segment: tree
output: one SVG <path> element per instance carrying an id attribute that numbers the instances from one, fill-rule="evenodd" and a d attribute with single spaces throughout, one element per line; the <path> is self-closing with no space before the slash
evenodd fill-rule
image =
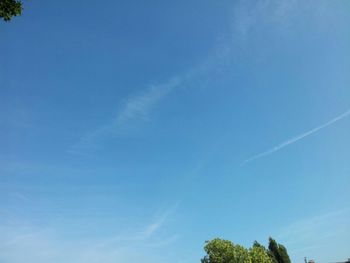
<path id="1" fill-rule="evenodd" d="M 251 260 L 252 263 L 273 263 L 273 261 L 265 247 L 256 242 L 257 243 L 254 243 L 253 247 L 249 249 L 249 252 Z"/>
<path id="2" fill-rule="evenodd" d="M 279 244 L 273 239 L 270 236 L 269 241 L 269 248 L 270 254 L 276 263 L 291 263 L 287 250 L 283 245 Z"/>
<path id="3" fill-rule="evenodd" d="M 207 255 L 202 258 L 201 261 L 203 263 L 251 263 L 249 251 L 243 247 L 239 245 L 234 245 L 230 240 L 224 240 L 217 238 L 210 241 L 206 241 L 206 246 L 205 244 L 204 250 L 206 251 Z"/>
<path id="4" fill-rule="evenodd" d="M 279 252 L 278 245 L 276 241 L 270 237 L 269 239 L 269 243 L 268 248 L 270 252 L 270 254 L 275 261 L 275 262 L 280 263 L 281 263 L 281 260 Z"/>
<path id="5" fill-rule="evenodd" d="M 22 2 L 15 0 L 0 0 L 0 17 L 3 18 L 4 21 L 10 21 L 13 16 L 16 16 L 21 15 L 22 11 Z"/>
<path id="6" fill-rule="evenodd" d="M 283 245 L 279 244 L 279 248 L 280 256 L 282 260 L 282 262 L 287 263 L 291 263 L 290 257 L 289 256 L 287 252 L 287 250 Z"/>
<path id="7" fill-rule="evenodd" d="M 255 247 L 262 248 L 266 250 L 266 248 L 257 241 L 254 241 L 253 245 L 253 249 Z"/>
<path id="8" fill-rule="evenodd" d="M 286 249 L 283 245 L 279 244 L 271 238 L 269 240 L 269 249 L 267 249 L 256 241 L 253 244 L 252 248 L 247 249 L 228 240 L 216 238 L 205 242 L 204 251 L 205 249 L 206 254 L 201 260 L 202 263 L 291 263 Z"/>

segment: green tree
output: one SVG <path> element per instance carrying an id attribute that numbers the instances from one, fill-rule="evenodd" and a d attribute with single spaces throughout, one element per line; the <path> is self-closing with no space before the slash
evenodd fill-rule
<path id="1" fill-rule="evenodd" d="M 239 245 L 235 245 L 230 241 L 217 238 L 210 241 L 206 241 L 206 244 L 204 248 L 207 254 L 201 260 L 202 263 L 251 263 L 249 251 L 243 247 Z"/>
<path id="2" fill-rule="evenodd" d="M 253 249 L 255 247 L 262 248 L 266 250 L 266 248 L 257 241 L 254 241 L 253 245 Z"/>
<path id="3" fill-rule="evenodd" d="M 279 250 L 280 256 L 282 260 L 282 262 L 287 263 L 291 263 L 290 257 L 289 256 L 287 252 L 287 250 L 283 245 L 279 244 Z"/>
<path id="4" fill-rule="evenodd" d="M 278 263 L 291 263 L 287 250 L 283 245 L 279 244 L 273 239 L 270 236 L 269 241 L 269 247 L 270 254 L 274 261 Z"/>
<path id="5" fill-rule="evenodd" d="M 270 237 L 269 239 L 269 243 L 268 248 L 270 252 L 270 254 L 274 260 L 275 262 L 280 263 L 281 263 L 281 259 L 279 253 L 278 245 L 276 241 Z"/>
<path id="6" fill-rule="evenodd" d="M 247 249 L 228 240 L 216 238 L 205 242 L 204 251 L 205 249 L 206 254 L 201 260 L 202 263 L 291 263 L 286 249 L 283 245 L 279 244 L 273 239 L 269 237 L 269 245 L 268 249 L 267 249 L 256 241 L 253 244 L 252 248 Z"/>
<path id="7" fill-rule="evenodd" d="M 0 0 L 0 18 L 1 18 L 5 21 L 10 21 L 13 16 L 16 16 L 21 15 L 22 11 L 22 2 L 14 0 Z"/>
<path id="8" fill-rule="evenodd" d="M 268 252 L 263 246 L 256 242 L 257 243 L 254 243 L 253 247 L 249 249 L 249 252 L 251 260 L 252 263 L 273 263 L 273 261 Z"/>

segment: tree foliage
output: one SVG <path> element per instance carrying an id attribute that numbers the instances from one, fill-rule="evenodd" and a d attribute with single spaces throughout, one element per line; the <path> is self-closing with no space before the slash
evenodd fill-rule
<path id="1" fill-rule="evenodd" d="M 289 256 L 287 252 L 287 250 L 283 245 L 279 244 L 279 250 L 280 256 L 282 260 L 283 263 L 291 263 L 290 257 Z"/>
<path id="2" fill-rule="evenodd" d="M 0 18 L 1 18 L 5 21 L 10 21 L 14 15 L 15 16 L 21 15 L 22 11 L 22 3 L 21 1 L 11 0 L 0 0 Z"/>
<path id="3" fill-rule="evenodd" d="M 283 245 L 279 244 L 273 239 L 270 236 L 269 241 L 269 249 L 270 253 L 273 258 L 275 262 L 280 263 L 291 263 L 291 261 L 287 252 L 287 250 Z"/>
<path id="4" fill-rule="evenodd" d="M 201 263 L 273 263 L 272 259 L 269 255 L 268 251 L 263 246 L 256 242 L 254 244 L 252 248 L 247 249 L 240 245 L 234 244 L 230 241 L 217 238 L 206 242 L 204 249 L 207 254 L 201 259 Z"/>
<path id="5" fill-rule="evenodd" d="M 217 238 L 206 242 L 204 249 L 207 254 L 201 261 L 203 263 L 251 263 L 249 253 L 249 251 L 243 247 L 239 245 L 234 245 L 230 240 L 224 240 Z"/>
<path id="6" fill-rule="evenodd" d="M 272 258 L 269 253 L 267 249 L 256 241 L 255 241 L 252 247 L 252 248 L 249 249 L 251 260 L 252 263 L 274 263 Z"/>

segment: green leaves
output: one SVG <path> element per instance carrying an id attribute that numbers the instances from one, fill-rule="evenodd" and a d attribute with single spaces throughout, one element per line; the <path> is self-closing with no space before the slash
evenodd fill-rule
<path id="1" fill-rule="evenodd" d="M 20 1 L 12 0 L 0 0 L 0 17 L 3 18 L 4 21 L 10 21 L 13 16 L 16 16 L 21 15 L 22 11 L 22 4 Z"/>
<path id="2" fill-rule="evenodd" d="M 252 263 L 273 263 L 273 261 L 270 256 L 268 252 L 264 247 L 259 244 L 259 246 L 255 245 L 255 242 L 253 246 L 253 247 L 249 249 L 251 260 Z"/>
<path id="3" fill-rule="evenodd" d="M 235 245 L 230 241 L 217 238 L 206 242 L 204 249 L 207 254 L 201 260 L 202 263 L 273 263 L 266 249 L 262 246 L 256 242 L 251 249 L 247 249 L 240 245 Z"/>

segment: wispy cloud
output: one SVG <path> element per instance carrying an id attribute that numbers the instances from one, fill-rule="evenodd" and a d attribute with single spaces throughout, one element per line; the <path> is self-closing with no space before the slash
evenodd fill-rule
<path id="1" fill-rule="evenodd" d="M 237 57 L 247 45 L 247 41 L 257 27 L 272 23 L 277 27 L 283 28 L 285 24 L 295 12 L 292 11 L 297 5 L 294 0 L 287 3 L 267 0 L 256 3 L 244 1 L 238 1 L 232 5 L 232 10 L 231 23 L 227 24 L 230 33 L 222 34 L 219 31 L 216 46 L 205 56 L 201 62 L 186 70 L 181 74 L 176 75 L 163 83 L 149 86 L 144 90 L 135 95 L 131 95 L 125 102 L 112 120 L 108 121 L 103 125 L 81 136 L 78 142 L 68 149 L 69 153 L 85 155 L 87 150 L 97 148 L 101 145 L 103 139 L 115 136 L 128 134 L 130 128 L 141 123 L 150 120 L 152 111 L 156 108 L 157 104 L 180 87 L 189 86 L 196 82 L 196 87 L 205 85 L 208 79 L 217 77 L 216 74 L 221 72 L 230 67 L 230 63 L 235 61 Z"/>
<path id="2" fill-rule="evenodd" d="M 302 261 L 303 257 L 307 256 L 316 260 L 316 262 L 329 262 L 336 261 L 348 255 L 345 254 L 340 256 L 339 251 L 348 251 L 344 242 L 344 249 L 339 248 L 335 249 L 333 246 L 332 240 L 337 240 L 334 246 L 340 246 L 342 240 L 346 241 L 350 229 L 347 218 L 349 217 L 350 209 L 341 209 L 336 211 L 332 211 L 327 213 L 314 216 L 307 218 L 303 218 L 284 227 L 275 235 L 277 239 L 287 246 L 290 254 L 294 261 Z M 320 255 L 321 247 L 327 247 L 324 254 Z"/>
<path id="3" fill-rule="evenodd" d="M 119 135 L 124 135 L 128 133 L 133 125 L 150 120 L 152 111 L 160 101 L 165 98 L 175 90 L 186 86 L 196 78 L 203 80 L 209 76 L 204 76 L 204 73 L 212 69 L 216 68 L 224 56 L 228 51 L 222 46 L 220 46 L 220 51 L 215 49 L 214 55 L 208 57 L 201 63 L 191 68 L 183 74 L 177 77 L 173 77 L 163 84 L 153 85 L 135 95 L 130 96 L 125 102 L 114 118 L 110 121 L 94 130 L 83 135 L 76 144 L 75 144 L 68 149 L 69 153 L 84 155 L 86 154 L 85 150 L 90 149 L 98 148 L 104 138 Z"/>
<path id="4" fill-rule="evenodd" d="M 99 144 L 98 140 L 108 135 L 117 135 L 122 133 L 132 123 L 136 121 L 145 121 L 149 120 L 151 111 L 156 105 L 160 101 L 169 94 L 172 90 L 181 85 L 185 77 L 179 78 L 174 77 L 164 84 L 150 86 L 145 90 L 133 96 L 129 97 L 114 119 L 102 126 L 82 136 L 79 141 L 67 151 L 71 153 L 81 153 L 82 149 L 94 148 Z"/>
<path id="5" fill-rule="evenodd" d="M 281 230 L 278 237 L 286 240 L 290 244 L 297 241 L 292 241 L 296 235 L 298 236 L 298 240 L 303 240 L 303 241 L 307 240 L 311 238 L 315 238 L 315 231 L 318 232 L 317 239 L 320 239 L 321 236 L 327 237 L 333 234 L 336 234 L 333 229 L 329 229 L 329 225 L 334 225 L 334 229 L 335 228 L 339 227 L 335 223 L 339 221 L 346 216 L 349 211 L 348 209 L 341 209 L 336 211 L 332 211 L 327 213 L 307 218 L 303 218 L 297 221 L 292 223 Z"/>
<path id="6" fill-rule="evenodd" d="M 161 85 L 154 85 L 150 86 L 147 90 L 141 93 L 136 96 L 129 98 L 123 109 L 118 113 L 116 120 L 116 125 L 123 125 L 127 122 L 136 119 L 141 119 L 146 120 L 149 118 L 149 114 L 151 110 L 155 105 L 159 101 L 171 92 L 175 88 L 181 84 L 183 80 L 180 78 L 173 78 L 166 83 Z"/>
<path id="7" fill-rule="evenodd" d="M 169 217 L 170 215 L 174 213 L 178 206 L 178 202 L 174 204 L 176 205 L 171 206 L 160 214 L 160 215 L 155 216 L 155 220 L 145 227 L 145 229 L 140 232 L 137 233 L 137 237 L 143 239 L 147 239 L 151 237 L 162 227 L 163 227 L 166 221 Z"/>
<path id="8" fill-rule="evenodd" d="M 298 15 L 298 11 L 301 7 L 296 0 L 285 1 L 265 0 L 263 1 L 237 1 L 233 9 L 233 13 L 231 20 L 232 34 L 235 42 L 239 42 L 240 45 L 246 45 L 251 39 L 251 35 L 258 29 L 262 27 L 266 27 L 267 25 L 280 33 L 286 33 L 285 27 L 295 19 Z"/>
<path id="9" fill-rule="evenodd" d="M 170 208 L 154 217 L 150 224 L 143 226 L 141 231 L 136 229 L 126 230 L 120 234 L 106 236 L 102 237 L 98 236 L 93 236 L 75 239 L 65 237 L 65 234 L 60 232 L 55 226 L 47 227 L 16 223 L 5 224 L 0 225 L 0 256 L 0 262 L 17 263 L 25 261 L 42 263 L 46 262 L 61 263 L 92 263 L 105 262 L 109 263 L 116 262 L 133 262 L 137 261 L 148 262 L 164 262 L 165 253 L 159 253 L 159 248 L 163 249 L 175 242 L 179 236 L 177 233 L 165 234 L 170 232 L 165 230 L 166 223 L 169 218 L 174 212 L 177 206 L 171 206 Z M 160 233 L 160 229 L 164 230 Z"/>
<path id="10" fill-rule="evenodd" d="M 253 161 L 258 159 L 272 154 L 286 147 L 303 139 L 313 134 L 318 132 L 323 129 L 349 116 L 350 116 L 350 109 L 327 122 L 308 131 L 295 137 L 289 139 L 275 146 L 270 149 L 255 155 L 245 160 L 243 164 L 246 164 Z"/>
<path id="11" fill-rule="evenodd" d="M 168 215 L 166 214 L 165 214 L 157 220 L 146 227 L 145 230 L 140 233 L 143 238 L 148 238 L 152 236 L 157 230 L 161 228 Z"/>

